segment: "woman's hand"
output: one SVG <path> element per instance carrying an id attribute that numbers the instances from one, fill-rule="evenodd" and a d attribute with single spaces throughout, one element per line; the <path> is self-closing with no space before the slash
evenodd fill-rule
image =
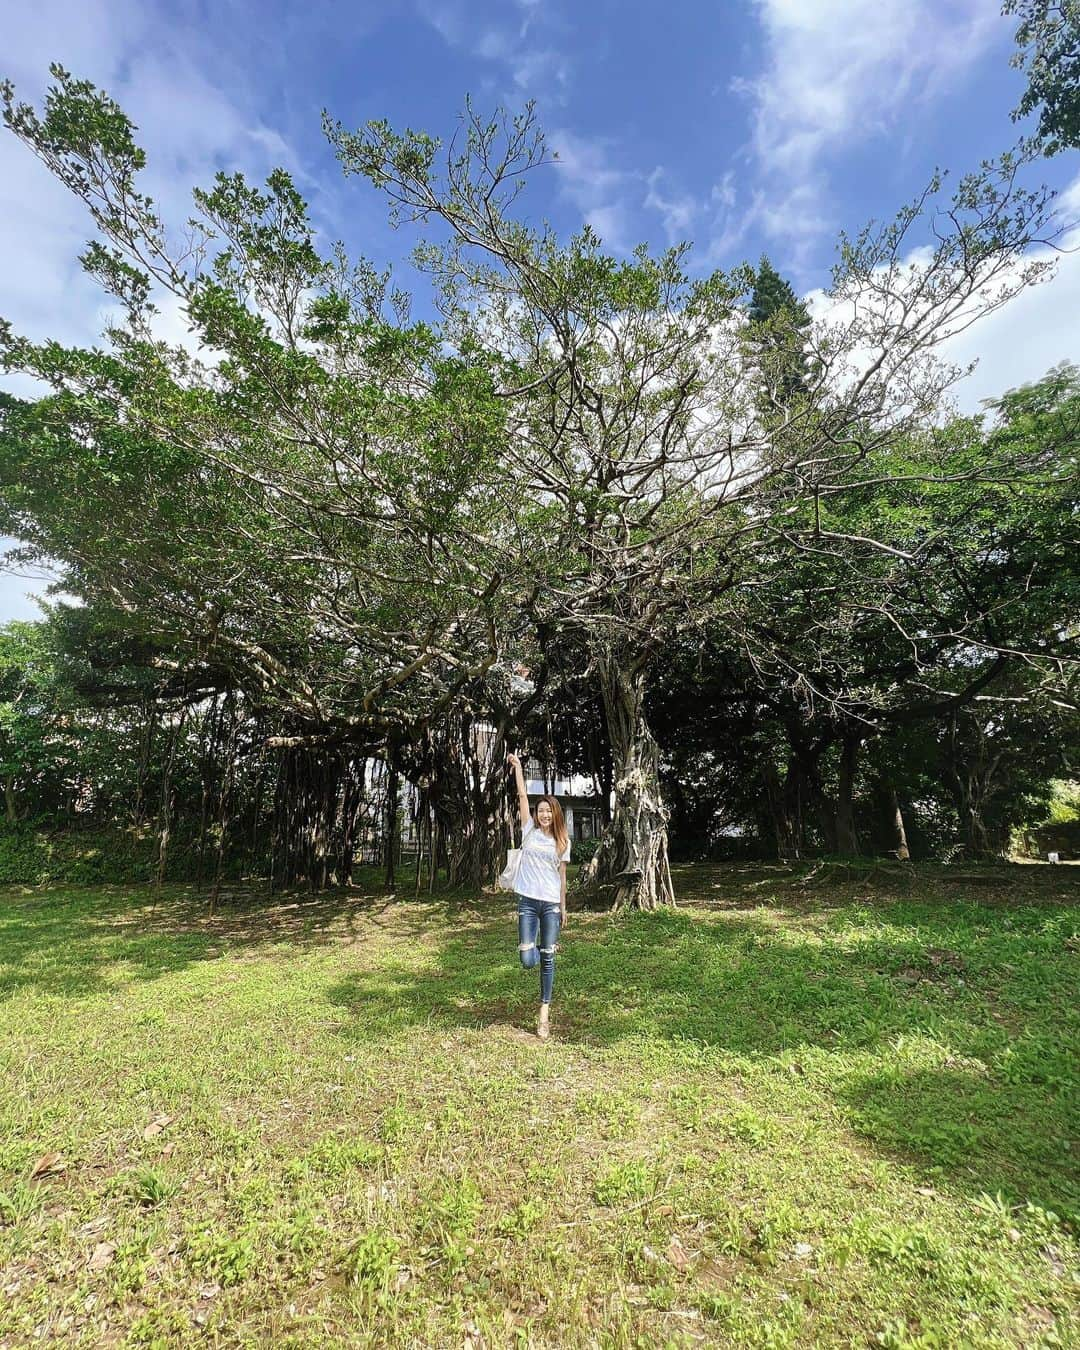
<path id="1" fill-rule="evenodd" d="M 507 756 L 508 765 L 513 769 L 521 769 L 521 764 L 520 759 L 516 753 L 510 752 Z"/>

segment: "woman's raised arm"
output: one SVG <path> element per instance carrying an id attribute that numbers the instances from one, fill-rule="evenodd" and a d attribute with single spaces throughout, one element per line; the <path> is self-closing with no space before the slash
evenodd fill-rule
<path id="1" fill-rule="evenodd" d="M 524 776 L 520 759 L 515 753 L 510 753 L 507 758 L 509 764 L 514 771 L 518 796 L 520 824 L 523 834 L 529 822 L 531 816 Z"/>

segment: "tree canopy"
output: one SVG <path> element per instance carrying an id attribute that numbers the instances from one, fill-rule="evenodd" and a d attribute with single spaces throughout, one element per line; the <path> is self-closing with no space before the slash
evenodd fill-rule
<path id="1" fill-rule="evenodd" d="M 672 899 L 660 752 L 648 707 L 668 654 L 724 633 L 724 669 L 787 729 L 801 791 L 825 792 L 820 764 L 840 753 L 832 845 L 851 845 L 850 804 L 860 745 L 930 707 L 939 717 L 982 690 L 994 661 L 1062 662 L 1076 597 L 1058 537 L 1076 504 L 1065 485 L 1075 468 L 1075 371 L 1005 401 L 1001 428 L 941 419 L 958 370 L 940 357 L 943 343 L 1051 271 L 1035 245 L 1057 237 L 1051 193 L 1024 185 L 1031 146 L 984 165 L 947 195 L 940 177 L 894 219 L 843 237 L 825 304 L 812 314 L 769 263 L 700 275 L 686 246 L 613 257 L 589 228 L 568 239 L 524 222 L 516 197 L 550 157 L 532 111 L 484 120 L 469 106 L 454 147 L 376 121 L 356 131 L 326 123 L 344 169 L 380 191 L 397 221 L 418 227 L 417 259 L 432 280 L 437 316 L 421 321 L 390 275 L 319 242 L 294 181 L 279 169 L 257 188 L 235 173 L 193 190 L 194 216 L 179 230 L 138 186 L 147 159 L 128 117 L 103 91 L 57 67 L 40 114 L 4 86 L 4 122 L 86 206 L 97 232 L 81 258 L 115 307 L 100 347 L 67 347 L 0 328 L 0 361 L 47 386 L 40 399 L 0 398 L 0 526 L 65 568 L 64 584 L 112 631 L 139 647 L 158 674 L 156 690 L 206 718 L 206 699 L 223 700 L 207 738 L 239 738 L 242 725 L 281 761 L 309 832 L 320 833 L 374 760 L 418 785 L 460 868 L 481 880 L 508 832 L 501 754 L 575 692 L 603 714 L 606 754 L 577 729 L 562 739 L 611 777 L 613 817 L 587 876 L 618 900 L 649 908 Z M 167 298 L 191 330 L 186 343 L 163 341 L 154 316 Z"/>
<path id="2" fill-rule="evenodd" d="M 1038 112 L 1037 137 L 1047 155 L 1052 155 L 1064 149 L 1080 147 L 1080 0 L 1006 0 L 1002 13 L 1020 18 L 1015 38 L 1017 49 L 1011 63 L 1023 72 L 1029 83 L 1013 116 L 1017 119 Z"/>

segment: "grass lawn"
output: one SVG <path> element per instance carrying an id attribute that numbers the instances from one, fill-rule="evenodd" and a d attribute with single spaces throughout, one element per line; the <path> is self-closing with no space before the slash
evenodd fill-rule
<path id="1" fill-rule="evenodd" d="M 915 872 L 728 867 L 677 871 L 680 910 L 651 916 L 572 913 L 559 957 L 550 1043 L 532 1036 L 539 973 L 520 971 L 509 898 L 454 894 L 388 899 L 376 885 L 316 900 L 232 894 L 212 917 L 187 889 L 7 889 L 0 900 L 0 1347 L 31 1345 L 515 1346 L 1063 1346 L 1080 1344 L 1080 1176 L 1076 1138 L 1080 1115 L 1080 868 L 920 869 Z"/>

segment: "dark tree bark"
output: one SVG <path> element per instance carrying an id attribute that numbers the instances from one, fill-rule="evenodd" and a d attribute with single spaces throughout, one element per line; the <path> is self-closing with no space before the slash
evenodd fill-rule
<path id="1" fill-rule="evenodd" d="M 200 813 L 197 855 L 196 886 L 201 890 L 203 884 L 206 846 L 210 804 L 212 795 L 221 725 L 221 699 L 216 695 L 203 717 L 200 732 L 200 750 L 199 755 L 201 790 L 200 795 Z"/>
<path id="2" fill-rule="evenodd" d="M 156 715 L 155 705 L 148 700 L 144 700 L 142 705 L 143 717 L 140 729 L 137 754 L 136 788 L 133 809 L 134 824 L 138 826 L 143 824 L 147 813 L 146 801 L 150 759 Z"/>
<path id="3" fill-rule="evenodd" d="M 395 869 L 398 833 L 398 798 L 400 787 L 400 777 L 397 768 L 390 764 L 387 769 L 386 799 L 385 806 L 385 885 L 387 889 L 393 889 L 395 882 Z"/>
<path id="4" fill-rule="evenodd" d="M 862 744 L 862 737 L 857 735 L 845 735 L 841 743 L 835 816 L 836 852 L 843 857 L 854 857 L 859 855 L 859 845 L 855 827 L 853 797 L 859 752 Z"/>
<path id="5" fill-rule="evenodd" d="M 187 715 L 186 706 L 181 712 L 178 722 L 174 726 L 170 735 L 168 752 L 163 769 L 159 823 L 158 855 L 155 884 L 159 888 L 163 883 L 166 869 L 172 817 L 173 797 L 172 775 L 175 761 L 177 742 L 184 729 Z"/>
<path id="6" fill-rule="evenodd" d="M 215 858 L 215 871 L 208 909 L 213 913 L 220 894 L 226 838 L 230 816 L 231 801 L 235 776 L 238 732 L 238 717 L 235 695 L 230 690 L 226 699 L 229 723 L 229 735 L 227 744 L 225 773 L 220 790 L 219 799 L 218 837 Z"/>
<path id="7" fill-rule="evenodd" d="M 957 812 L 963 851 L 965 856 L 976 860 L 1001 858 L 1006 853 L 1005 840 L 986 821 L 987 807 L 998 789 L 997 779 L 1001 757 L 990 750 L 981 729 L 969 725 L 968 732 L 975 744 L 966 743 L 961 731 L 960 718 L 955 715 L 950 721 L 948 743 L 948 760 L 950 784 Z"/>
<path id="8" fill-rule="evenodd" d="M 432 831 L 438 847 L 428 856 L 433 870 L 441 859 L 446 865 L 449 884 L 481 888 L 491 884 L 503 866 L 513 827 L 507 790 L 505 726 L 501 722 L 493 728 L 466 713 L 451 720 L 436 733 L 427 732 L 422 741 L 405 752 L 403 765 L 409 778 L 424 785 L 425 800 L 432 812 Z"/>
<path id="9" fill-rule="evenodd" d="M 587 745 L 588 766 L 599 801 L 602 822 L 606 826 L 611 823 L 611 796 L 613 785 L 613 770 L 610 744 L 604 736 L 602 727 L 597 724 L 588 736 Z"/>
<path id="10" fill-rule="evenodd" d="M 767 762 L 763 772 L 763 779 L 769 819 L 775 841 L 776 855 L 779 860 L 796 859 L 801 856 L 801 841 L 800 778 L 797 761 L 792 756 L 783 782 L 772 762 Z"/>

